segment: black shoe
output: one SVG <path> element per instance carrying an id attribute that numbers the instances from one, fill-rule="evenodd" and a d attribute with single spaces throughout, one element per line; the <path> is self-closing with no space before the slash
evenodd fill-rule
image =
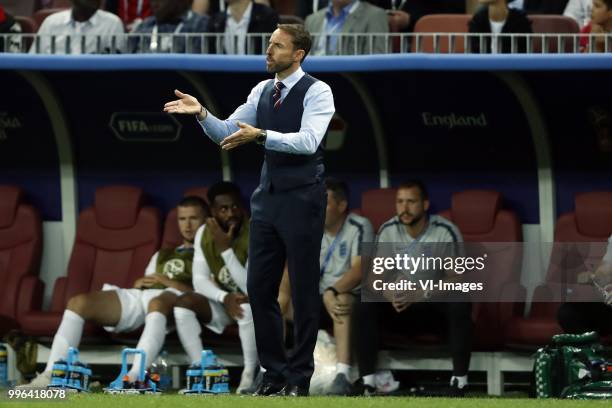
<path id="1" fill-rule="evenodd" d="M 268 396 L 277 395 L 280 391 L 284 390 L 286 385 L 283 383 L 276 383 L 264 380 L 262 383 L 252 395 L 255 396 Z"/>
<path id="2" fill-rule="evenodd" d="M 349 395 L 354 396 L 363 396 L 368 397 L 377 395 L 376 387 L 368 385 L 363 383 L 363 379 L 361 378 L 352 384 L 352 389 Z"/>
<path id="3" fill-rule="evenodd" d="M 305 387 L 302 387 L 297 385 L 293 385 L 287 384 L 285 387 L 276 394 L 277 396 L 294 397 L 308 396 L 309 394 L 309 389 Z"/>

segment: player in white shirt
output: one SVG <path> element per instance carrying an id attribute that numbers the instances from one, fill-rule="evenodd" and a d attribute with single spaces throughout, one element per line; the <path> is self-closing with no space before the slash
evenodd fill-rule
<path id="1" fill-rule="evenodd" d="M 22 388 L 35 388 L 46 387 L 50 382 L 53 363 L 61 359 L 66 359 L 69 347 L 78 347 L 85 323 L 90 322 L 103 326 L 105 330 L 116 333 L 133 331 L 144 325 L 144 329 L 136 347 L 146 351 L 146 365 L 147 369 L 159 354 L 165 338 L 167 318 L 171 313 L 175 302 L 183 292 L 190 292 L 192 279 L 191 265 L 193 257 L 193 245 L 196 232 L 203 223 L 208 213 L 208 207 L 204 201 L 198 197 L 186 197 L 177 205 L 177 218 L 179 230 L 183 240 L 182 245 L 174 249 L 162 249 L 153 255 L 145 271 L 145 275 L 136 281 L 133 288 L 127 289 L 104 283 L 102 290 L 85 294 L 76 295 L 69 300 L 61 322 L 54 337 L 46 367 L 42 373 Z M 137 379 L 142 358 L 137 354 L 130 370 L 127 375 L 132 383 Z"/>
<path id="2" fill-rule="evenodd" d="M 193 365 L 199 363 L 203 345 L 200 337 L 202 324 L 216 333 L 221 334 L 228 325 L 237 322 L 244 360 L 244 368 L 237 393 L 252 386 L 258 365 L 258 361 L 253 320 L 246 287 L 249 237 L 249 224 L 242 202 L 239 188 L 234 183 L 222 182 L 214 185 L 209 189 L 208 194 L 212 217 L 197 231 L 195 239 L 195 250 L 193 266 L 193 280 L 194 292 L 184 294 L 177 300 L 174 310 L 175 323 L 180 340 Z"/>

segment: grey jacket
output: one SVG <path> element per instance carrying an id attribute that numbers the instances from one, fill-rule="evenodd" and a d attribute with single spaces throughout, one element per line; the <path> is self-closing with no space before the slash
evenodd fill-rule
<path id="1" fill-rule="evenodd" d="M 372 5 L 364 1 L 359 1 L 357 8 L 348 15 L 343 27 L 342 33 L 389 33 L 388 18 L 384 9 Z M 357 48 L 355 51 L 355 37 L 345 36 L 338 38 L 338 49 L 340 54 L 349 55 L 370 53 L 370 39 L 365 36 L 357 39 Z M 316 50 L 319 43 L 319 38 L 322 33 L 326 14 L 328 8 L 324 8 L 308 16 L 305 22 L 305 27 L 313 36 L 313 50 Z M 374 36 L 372 39 L 372 53 L 384 53 L 386 48 L 386 39 L 382 36 Z"/>

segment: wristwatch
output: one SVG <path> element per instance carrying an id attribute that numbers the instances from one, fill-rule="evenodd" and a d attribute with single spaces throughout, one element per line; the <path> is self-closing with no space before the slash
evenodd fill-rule
<path id="1" fill-rule="evenodd" d="M 267 131 L 265 130 L 261 130 L 259 134 L 257 135 L 255 139 L 256 143 L 260 145 L 264 145 L 266 141 L 267 137 Z"/>

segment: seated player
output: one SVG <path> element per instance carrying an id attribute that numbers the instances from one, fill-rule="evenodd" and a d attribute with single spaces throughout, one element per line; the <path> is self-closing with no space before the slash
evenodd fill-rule
<path id="1" fill-rule="evenodd" d="M 580 334 L 591 331 L 595 331 L 602 335 L 612 334 L 612 234 L 608 241 L 608 247 L 600 265 L 596 269 L 593 279 L 609 294 L 602 302 L 566 303 L 561 306 L 558 312 L 558 321 L 564 332 L 574 334 Z"/>
<path id="2" fill-rule="evenodd" d="M 144 329 L 136 347 L 146 351 L 146 365 L 147 369 L 158 355 L 165 339 L 167 318 L 170 314 L 176 300 L 181 294 L 192 290 L 192 282 L 191 269 L 193 257 L 193 243 L 196 232 L 203 223 L 208 213 L 208 207 L 204 201 L 198 197 L 184 197 L 177 206 L 177 215 L 178 225 L 183 241 L 182 245 L 174 249 L 161 249 L 153 255 L 145 271 L 144 276 L 136 281 L 132 289 L 125 289 L 105 284 L 101 291 L 76 295 L 69 300 L 61 322 L 53 340 L 49 357 L 45 369 L 28 384 L 20 386 L 24 388 L 36 388 L 45 387 L 50 383 L 52 367 L 55 361 L 66 359 L 69 347 L 78 347 L 85 323 L 90 322 L 102 325 L 109 332 L 129 332 L 135 330 L 144 324 Z M 136 355 L 133 365 L 128 373 L 129 381 L 133 383 L 137 378 L 141 361 L 140 355 Z"/>
<path id="3" fill-rule="evenodd" d="M 249 225 L 242 202 L 240 190 L 234 183 L 221 182 L 212 186 L 208 191 L 208 199 L 211 206 L 212 217 L 198 230 L 195 239 L 195 249 L 193 267 L 193 280 L 194 292 L 183 294 L 177 301 L 174 308 L 174 314 L 177 331 L 182 344 L 193 365 L 200 364 L 202 347 L 201 335 L 201 324 L 216 333 L 221 334 L 228 325 L 237 322 L 244 359 L 244 368 L 237 394 L 251 386 L 258 366 L 258 361 L 253 320 L 246 287 L 249 234 Z"/>

